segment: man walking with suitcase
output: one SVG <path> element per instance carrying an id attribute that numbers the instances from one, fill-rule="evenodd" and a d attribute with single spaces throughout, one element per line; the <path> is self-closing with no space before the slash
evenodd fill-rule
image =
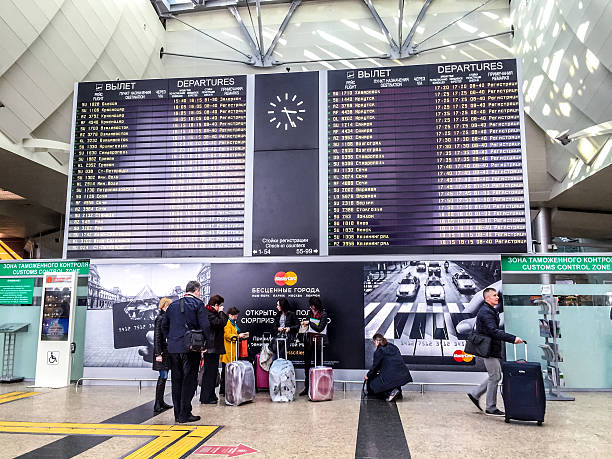
<path id="1" fill-rule="evenodd" d="M 500 321 L 499 313 L 496 308 L 499 302 L 498 292 L 492 288 L 486 288 L 483 292 L 484 301 L 485 303 L 480 309 L 477 315 L 475 332 L 479 334 L 485 335 L 491 338 L 491 343 L 489 356 L 483 359 L 488 373 L 488 378 L 479 386 L 467 395 L 477 408 L 482 411 L 479 401 L 480 397 L 486 392 L 486 403 L 485 414 L 493 416 L 503 416 L 506 414 L 496 407 L 497 397 L 498 385 L 502 375 L 501 368 L 501 361 L 502 341 L 518 344 L 523 343 L 522 339 L 504 331 L 499 327 Z"/>

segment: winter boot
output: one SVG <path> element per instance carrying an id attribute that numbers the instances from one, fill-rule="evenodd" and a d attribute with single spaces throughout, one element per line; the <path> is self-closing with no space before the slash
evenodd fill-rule
<path id="1" fill-rule="evenodd" d="M 168 409 L 172 408 L 172 406 L 165 403 L 164 400 L 164 394 L 165 390 L 166 380 L 159 377 L 157 381 L 156 391 L 156 395 L 154 408 L 154 412 L 158 413 Z"/>

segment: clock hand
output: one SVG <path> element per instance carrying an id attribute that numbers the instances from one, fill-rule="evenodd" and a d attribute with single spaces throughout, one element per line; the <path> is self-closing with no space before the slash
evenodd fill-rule
<path id="1" fill-rule="evenodd" d="M 289 114 L 293 111 L 291 111 L 287 110 L 286 107 L 283 107 L 282 113 L 283 111 L 286 115 L 292 127 L 296 127 L 296 125 L 291 118 Z"/>

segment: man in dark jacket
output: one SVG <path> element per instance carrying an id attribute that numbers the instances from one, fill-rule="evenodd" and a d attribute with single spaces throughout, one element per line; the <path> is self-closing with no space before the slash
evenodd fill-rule
<path id="1" fill-rule="evenodd" d="M 401 386 L 413 381 L 409 370 L 404 363 L 403 358 L 398 348 L 393 344 L 388 342 L 381 333 L 377 333 L 372 338 L 376 349 L 374 353 L 372 366 L 365 377 L 367 384 L 368 394 L 384 397 L 390 402 L 402 397 Z"/>
<path id="2" fill-rule="evenodd" d="M 218 401 L 215 392 L 219 363 L 219 359 L 220 355 L 225 354 L 224 333 L 224 328 L 227 322 L 228 318 L 224 311 L 224 299 L 219 295 L 212 295 L 206 307 L 210 326 L 207 341 L 207 349 L 204 355 L 204 370 L 202 378 L 202 383 L 200 395 L 200 400 L 201 404 L 216 404 Z"/>
<path id="3" fill-rule="evenodd" d="M 497 291 L 492 288 L 486 288 L 483 293 L 485 303 L 480 309 L 477 315 L 476 324 L 476 332 L 490 337 L 491 341 L 490 356 L 484 359 L 484 363 L 488 373 L 488 378 L 479 386 L 467 395 L 478 409 L 482 410 L 479 404 L 479 399 L 486 391 L 486 405 L 485 414 L 495 416 L 504 416 L 504 413 L 496 407 L 498 384 L 501 379 L 501 365 L 500 361 L 502 354 L 502 341 L 516 344 L 524 342 L 521 338 L 515 336 L 504 331 L 499 327 L 500 321 L 499 313 L 496 308 L 499 302 L 499 297 Z"/>
<path id="4" fill-rule="evenodd" d="M 181 423 L 198 421 L 201 417 L 192 415 L 191 401 L 197 388 L 197 375 L 200 358 L 200 353 L 188 350 L 185 346 L 185 333 L 187 329 L 195 330 L 200 329 L 207 335 L 209 327 L 208 315 L 203 303 L 200 299 L 200 283 L 196 281 L 189 281 L 186 287 L 186 293 L 184 297 L 171 303 L 162 319 L 162 331 L 167 340 L 168 350 L 170 358 L 172 385 L 172 396 L 174 408 L 175 421 Z M 184 312 L 181 311 L 181 301 L 183 304 Z"/>

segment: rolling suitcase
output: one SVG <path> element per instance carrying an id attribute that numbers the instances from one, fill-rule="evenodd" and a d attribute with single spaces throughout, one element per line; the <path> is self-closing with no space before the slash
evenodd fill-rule
<path id="1" fill-rule="evenodd" d="M 333 370 L 331 367 L 323 366 L 323 348 L 322 335 L 315 336 L 314 343 L 315 343 L 314 356 L 315 367 L 310 368 L 309 376 L 309 391 L 308 396 L 311 401 L 327 401 L 333 399 L 334 389 Z M 317 341 L 321 340 L 321 365 L 317 367 Z"/>
<path id="2" fill-rule="evenodd" d="M 277 338 L 277 354 L 279 358 L 274 361 L 270 369 L 269 376 L 269 387 L 271 400 L 274 402 L 289 402 L 294 400 L 296 389 L 296 380 L 294 367 L 292 362 L 287 359 L 287 338 Z M 280 358 L 280 349 L 279 343 L 281 340 L 284 344 L 285 358 Z"/>
<path id="3" fill-rule="evenodd" d="M 256 372 L 256 386 L 257 390 L 269 389 L 269 372 L 263 369 L 259 363 L 260 359 L 260 354 L 257 354 L 256 357 L 255 374 Z"/>
<path id="4" fill-rule="evenodd" d="M 501 362 L 503 376 L 502 393 L 505 409 L 505 421 L 509 423 L 511 419 L 526 421 L 536 421 L 539 426 L 544 422 L 546 403 L 546 397 L 542 374 L 542 370 L 539 363 L 527 361 L 527 345 L 525 342 L 525 360 L 517 360 L 516 355 L 516 345 L 514 345 L 514 361 Z"/>
<path id="5" fill-rule="evenodd" d="M 237 356 L 238 352 L 238 340 L 232 340 L 231 353 L 230 357 L 232 361 L 226 365 L 225 396 L 226 404 L 235 406 L 252 401 L 255 397 L 255 376 L 253 368 L 250 362 L 245 361 L 233 360 L 234 356 L 234 342 Z"/>

